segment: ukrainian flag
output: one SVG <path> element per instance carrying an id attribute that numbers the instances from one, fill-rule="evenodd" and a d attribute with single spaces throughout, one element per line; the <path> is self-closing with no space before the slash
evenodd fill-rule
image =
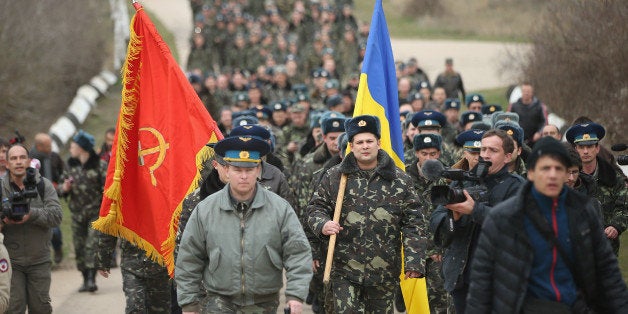
<path id="1" fill-rule="evenodd" d="M 370 27 L 365 56 L 362 67 L 354 112 L 354 116 L 367 114 L 377 116 L 381 123 L 381 148 L 387 152 L 393 159 L 398 167 L 405 170 L 402 132 L 400 120 L 396 72 L 390 39 L 381 0 L 376 0 Z M 403 279 L 405 273 L 402 269 L 401 280 L 401 287 L 408 313 L 429 313 L 429 307 L 425 279 Z"/>
<path id="2" fill-rule="evenodd" d="M 400 120 L 396 72 L 389 34 L 383 10 L 381 0 L 377 0 L 375 6 L 370 27 L 365 56 L 362 67 L 354 112 L 354 116 L 363 115 L 373 115 L 378 117 L 381 123 L 381 146 L 393 159 L 399 168 L 405 169 L 402 133 Z"/>

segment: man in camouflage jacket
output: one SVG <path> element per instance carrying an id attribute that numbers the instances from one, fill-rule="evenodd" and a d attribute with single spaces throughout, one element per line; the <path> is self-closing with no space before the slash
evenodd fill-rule
<path id="1" fill-rule="evenodd" d="M 393 303 L 401 269 L 401 258 L 402 232 L 404 251 L 406 278 L 422 278 L 424 271 L 425 249 L 424 223 L 422 210 L 416 191 L 407 188 L 412 185 L 411 177 L 396 167 L 391 157 L 384 151 L 380 149 L 380 135 L 379 118 L 365 115 L 352 118 L 344 124 L 352 151 L 340 164 L 327 171 L 307 208 L 309 225 L 314 233 L 325 239 L 330 235 L 336 234 L 337 239 L 331 274 L 331 288 L 334 301 L 334 313 L 361 312 L 386 313 L 394 313 Z M 332 221 L 340 179 L 342 174 L 347 175 L 347 184 L 343 201 L 343 208 L 339 223 Z"/>

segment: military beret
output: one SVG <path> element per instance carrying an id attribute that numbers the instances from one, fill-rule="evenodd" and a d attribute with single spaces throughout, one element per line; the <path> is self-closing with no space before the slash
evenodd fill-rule
<path id="1" fill-rule="evenodd" d="M 463 132 L 462 132 L 456 136 L 456 143 L 463 147 L 465 149 L 474 152 L 479 152 L 481 148 L 481 143 L 482 137 L 485 132 L 484 130 L 468 130 Z"/>
<path id="2" fill-rule="evenodd" d="M 336 79 L 331 79 L 327 81 L 324 86 L 326 90 L 327 89 L 338 89 L 340 84 L 339 85 L 339 81 Z"/>
<path id="3" fill-rule="evenodd" d="M 287 106 L 285 102 L 280 101 L 276 101 L 271 104 L 271 108 L 273 112 L 278 111 L 285 111 L 287 110 Z"/>
<path id="4" fill-rule="evenodd" d="M 460 100 L 456 99 L 449 98 L 445 100 L 444 105 L 444 110 L 453 109 L 460 110 Z"/>
<path id="5" fill-rule="evenodd" d="M 244 92 L 239 92 L 234 95 L 234 97 L 236 102 L 245 101 L 247 101 L 247 103 L 250 99 L 248 95 L 248 93 Z"/>
<path id="6" fill-rule="evenodd" d="M 599 124 L 591 122 L 590 123 L 578 124 L 571 126 L 567 131 L 565 135 L 566 140 L 571 144 L 580 145 L 592 145 L 598 143 L 605 135 L 605 131 L 604 127 Z"/>
<path id="7" fill-rule="evenodd" d="M 272 110 L 266 106 L 258 105 L 259 106 L 255 106 L 252 110 L 255 114 L 259 121 L 261 119 L 269 120 L 272 115 Z"/>
<path id="8" fill-rule="evenodd" d="M 230 136 L 216 143 L 214 147 L 215 152 L 220 156 L 222 156 L 224 161 L 233 166 L 250 168 L 259 165 L 263 156 L 269 153 L 270 149 L 270 145 L 265 140 L 250 136 Z"/>
<path id="9" fill-rule="evenodd" d="M 343 117 L 340 117 L 336 118 L 329 118 L 321 120 L 321 126 L 323 134 L 327 134 L 333 132 L 344 132 L 345 128 L 344 123 L 346 119 Z"/>
<path id="10" fill-rule="evenodd" d="M 419 128 L 423 127 L 428 128 L 441 127 L 445 126 L 446 122 L 446 117 L 441 113 L 437 111 L 431 110 L 423 110 L 414 114 L 411 121 L 414 126 Z"/>
<path id="11" fill-rule="evenodd" d="M 464 127 L 467 123 L 474 122 L 481 122 L 482 120 L 482 114 L 478 112 L 472 111 L 466 111 L 461 115 L 460 124 Z"/>
<path id="12" fill-rule="evenodd" d="M 486 115 L 490 115 L 494 113 L 503 111 L 502 107 L 500 105 L 496 104 L 483 104 L 481 110 L 482 114 Z"/>
<path id="13" fill-rule="evenodd" d="M 413 146 L 415 151 L 427 148 L 435 148 L 441 151 L 442 149 L 442 137 L 438 134 L 428 133 L 430 134 L 418 134 L 414 136 L 413 141 Z"/>
<path id="14" fill-rule="evenodd" d="M 233 119 L 233 124 L 232 122 L 233 127 L 236 127 L 246 125 L 250 125 L 259 124 L 259 120 L 255 116 L 249 115 L 243 115 L 237 117 Z"/>
<path id="15" fill-rule="evenodd" d="M 520 148 L 523 144 L 524 136 L 524 130 L 516 123 L 512 121 L 508 121 L 502 120 L 496 123 L 494 127 L 495 129 L 499 129 L 503 130 L 514 139 L 517 143 Z"/>
<path id="16" fill-rule="evenodd" d="M 412 103 L 412 101 L 420 99 L 420 100 L 424 100 L 423 95 L 421 93 L 417 92 L 409 96 L 409 99 Z"/>
<path id="17" fill-rule="evenodd" d="M 304 84 L 293 84 L 292 87 L 292 91 L 294 91 L 296 93 L 300 93 L 307 94 L 308 92 L 308 87 Z"/>
<path id="18" fill-rule="evenodd" d="M 93 151 L 94 146 L 95 144 L 95 140 L 93 136 L 89 133 L 82 130 L 79 130 L 77 134 L 73 136 L 72 141 L 74 142 L 80 147 L 84 150 L 88 152 Z"/>
<path id="19" fill-rule="evenodd" d="M 353 137 L 357 134 L 362 133 L 371 133 L 375 135 L 378 139 L 381 137 L 381 128 L 379 118 L 375 116 L 369 115 L 362 115 L 351 118 L 345 121 L 345 131 L 348 137 L 348 141 L 352 141 Z"/>
<path id="20" fill-rule="evenodd" d="M 272 134 L 264 127 L 260 125 L 243 125 L 234 128 L 229 134 L 230 137 L 235 136 L 251 136 L 259 138 L 263 140 L 269 140 Z"/>
<path id="21" fill-rule="evenodd" d="M 296 96 L 296 102 L 309 101 L 309 96 L 307 94 L 301 93 L 297 93 Z"/>
<path id="22" fill-rule="evenodd" d="M 491 118 L 493 127 L 498 121 L 502 120 L 513 121 L 517 123 L 519 123 L 519 116 L 517 113 L 511 112 L 500 112 L 493 114 Z"/>
<path id="23" fill-rule="evenodd" d="M 417 90 L 422 90 L 420 89 L 426 88 L 431 90 L 431 86 L 429 82 L 427 81 L 422 81 L 417 84 Z"/>
<path id="24" fill-rule="evenodd" d="M 334 107 L 342 104 L 342 96 L 337 94 L 327 98 L 325 102 L 325 105 L 330 109 Z"/>
<path id="25" fill-rule="evenodd" d="M 483 105 L 485 102 L 484 98 L 481 94 L 477 93 L 474 93 L 466 95 L 465 101 L 467 108 L 473 102 L 481 102 Z"/>

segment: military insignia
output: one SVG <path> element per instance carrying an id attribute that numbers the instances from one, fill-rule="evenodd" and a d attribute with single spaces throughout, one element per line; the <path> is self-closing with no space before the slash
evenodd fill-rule
<path id="1" fill-rule="evenodd" d="M 340 126 L 340 123 L 338 121 L 334 121 L 333 123 L 332 121 L 332 126 L 336 128 Z"/>
<path id="2" fill-rule="evenodd" d="M 4 273 L 8 271 L 9 269 L 9 264 L 7 260 L 3 258 L 3 259 L 0 260 L 0 272 Z"/>
<path id="3" fill-rule="evenodd" d="M 433 140 L 429 137 L 425 137 L 424 139 L 424 143 L 431 143 L 432 141 Z"/>
<path id="4" fill-rule="evenodd" d="M 367 124 L 364 120 L 360 120 L 358 123 L 358 126 L 363 127 L 367 125 Z"/>
<path id="5" fill-rule="evenodd" d="M 433 112 L 425 112 L 423 113 L 425 116 L 429 116 L 433 114 Z"/>
<path id="6" fill-rule="evenodd" d="M 241 120 L 243 121 L 240 121 L 239 126 L 244 126 L 248 124 L 249 123 L 245 120 Z"/>
<path id="7" fill-rule="evenodd" d="M 589 134 L 583 134 L 582 139 L 585 140 L 589 140 L 591 138 Z"/>
<path id="8" fill-rule="evenodd" d="M 513 136 L 514 133 L 513 130 L 509 130 L 511 129 L 507 130 L 507 132 L 506 133 L 511 136 Z"/>
<path id="9" fill-rule="evenodd" d="M 474 141 L 473 146 L 476 147 L 481 147 L 481 141 Z"/>
<path id="10" fill-rule="evenodd" d="M 251 140 L 251 138 L 247 137 L 239 137 L 240 140 L 244 142 L 247 142 Z"/>
<path id="11" fill-rule="evenodd" d="M 479 130 L 475 131 L 472 131 L 476 134 L 481 134 L 485 131 Z"/>
<path id="12" fill-rule="evenodd" d="M 252 128 L 254 126 L 250 126 L 246 125 L 248 126 L 244 126 L 242 127 L 248 130 Z"/>
<path id="13" fill-rule="evenodd" d="M 244 159 L 249 159 L 250 157 L 250 153 L 247 151 L 241 151 L 239 154 L 239 158 Z"/>
<path id="14" fill-rule="evenodd" d="M 489 109 L 490 112 L 494 112 L 496 110 L 495 106 L 491 106 Z"/>
<path id="15" fill-rule="evenodd" d="M 480 98 L 476 95 L 474 95 L 472 99 L 474 101 L 478 101 L 479 99 Z"/>
<path id="16" fill-rule="evenodd" d="M 281 104 L 278 103 L 274 105 L 274 109 L 276 110 L 280 110 L 282 108 Z"/>
<path id="17" fill-rule="evenodd" d="M 421 85 L 422 88 L 427 88 L 428 87 L 428 83 L 426 82 L 422 82 Z"/>
<path id="18" fill-rule="evenodd" d="M 335 118 L 339 116 L 335 113 L 332 113 L 328 116 L 331 118 Z"/>
<path id="19" fill-rule="evenodd" d="M 427 126 L 431 126 L 433 124 L 432 120 L 426 120 L 425 125 Z"/>
<path id="20" fill-rule="evenodd" d="M 475 119 L 475 115 L 474 114 L 470 114 L 469 116 L 469 120 L 471 120 Z"/>
<path id="21" fill-rule="evenodd" d="M 585 128 L 589 126 L 588 122 L 587 124 L 582 124 L 581 126 Z"/>
<path id="22" fill-rule="evenodd" d="M 502 120 L 506 121 L 510 121 L 512 120 L 508 117 L 506 117 Z"/>

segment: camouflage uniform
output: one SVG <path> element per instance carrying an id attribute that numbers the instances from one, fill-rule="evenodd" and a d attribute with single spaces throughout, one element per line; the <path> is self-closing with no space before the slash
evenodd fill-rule
<path id="1" fill-rule="evenodd" d="M 525 163 L 522 157 L 520 156 L 519 155 L 515 161 L 514 160 L 515 165 L 515 169 L 510 173 L 514 173 L 519 175 L 524 178 L 527 178 L 527 168 Z"/>
<path id="2" fill-rule="evenodd" d="M 428 291 L 429 304 L 431 313 L 447 313 L 449 307 L 453 308 L 449 299 L 449 294 L 444 289 L 444 280 L 442 274 L 442 262 L 434 261 L 429 257 L 433 255 L 443 255 L 443 250 L 434 244 L 433 234 L 428 234 L 426 257 L 426 283 Z M 431 188 L 436 185 L 447 185 L 446 179 L 440 178 L 435 181 L 431 181 L 424 177 L 420 171 L 416 162 L 411 164 L 406 165 L 406 171 L 411 177 L 413 182 L 413 186 L 416 190 L 425 212 L 425 217 L 430 217 L 434 207 L 430 200 Z"/>
<path id="3" fill-rule="evenodd" d="M 324 142 L 313 152 L 305 156 L 299 164 L 295 165 L 294 174 L 292 177 L 294 182 L 290 185 L 295 187 L 295 192 L 298 202 L 298 206 L 293 208 L 295 208 L 303 226 L 311 246 L 313 260 L 324 261 L 323 249 L 320 241 L 311 231 L 307 226 L 305 209 L 314 192 L 316 185 L 315 173 L 323 168 L 326 162 L 332 157 Z M 324 289 L 322 278 L 324 266 L 322 266 L 313 276 L 310 286 L 310 293 L 316 294 L 319 305 L 324 303 L 323 293 Z"/>
<path id="4" fill-rule="evenodd" d="M 347 183 L 340 220 L 340 224 L 344 229 L 338 233 L 331 276 L 333 298 L 335 302 L 333 312 L 340 313 L 366 312 L 371 313 L 393 313 L 393 301 L 401 270 L 401 259 L 402 231 L 406 271 L 416 271 L 424 274 L 425 250 L 426 246 L 424 218 L 417 194 L 413 189 L 408 189 L 412 182 L 410 177 L 395 166 L 394 162 L 384 150 L 378 152 L 378 166 L 371 170 L 360 170 L 352 152 L 338 165 L 333 167 L 325 173 L 307 208 L 309 225 L 313 232 L 320 237 L 326 239 L 322 234 L 323 225 L 330 220 L 333 215 L 341 174 L 347 174 Z"/>
<path id="5" fill-rule="evenodd" d="M 146 252 L 126 240 L 122 240 L 120 245 L 121 253 L 121 269 L 123 281 L 123 289 L 125 294 L 126 302 L 125 313 L 170 313 L 171 296 L 169 282 L 170 278 L 166 268 L 153 261 L 152 259 L 146 256 Z M 107 270 L 111 267 L 111 257 L 115 248 L 117 238 L 112 236 L 100 233 L 96 258 L 96 264 L 98 269 Z"/>
<path id="6" fill-rule="evenodd" d="M 103 189 L 106 177 L 107 163 L 94 153 L 89 158 L 85 164 L 81 164 L 79 160 L 75 158 L 68 159 L 68 168 L 63 177 L 73 179 L 71 190 L 61 195 L 70 197 L 69 206 L 72 216 L 72 225 L 73 241 L 76 258 L 75 257 L 78 270 L 84 273 L 89 270 L 94 270 L 94 259 L 97 240 L 97 231 L 91 227 L 91 223 L 98 218 L 102 199 Z"/>
<path id="7" fill-rule="evenodd" d="M 619 235 L 614 239 L 609 239 L 616 255 L 618 254 L 620 245 L 619 239 L 621 234 L 625 231 L 628 225 L 628 189 L 624 183 L 622 175 L 613 169 L 611 164 L 602 159 L 598 155 L 597 160 L 597 166 L 596 170 L 592 175 L 596 182 L 597 186 L 595 190 L 594 196 L 602 205 L 602 209 L 604 221 L 604 228 L 612 226 L 618 231 Z"/>
<path id="8" fill-rule="evenodd" d="M 446 167 L 451 166 L 461 159 L 463 156 L 462 152 L 464 151 L 460 148 L 454 145 L 443 142 L 442 147 L 441 155 L 439 159 Z"/>
<path id="9" fill-rule="evenodd" d="M 305 126 L 299 127 L 290 124 L 286 126 L 282 129 L 284 135 L 285 141 L 284 147 L 280 147 L 280 152 L 279 156 L 283 156 L 287 157 L 286 160 L 281 159 L 283 163 L 288 169 L 296 159 L 300 158 L 298 150 L 294 153 L 289 153 L 285 150 L 288 144 L 293 141 L 297 143 L 300 148 L 305 142 L 307 138 L 310 131 L 307 122 Z"/>

